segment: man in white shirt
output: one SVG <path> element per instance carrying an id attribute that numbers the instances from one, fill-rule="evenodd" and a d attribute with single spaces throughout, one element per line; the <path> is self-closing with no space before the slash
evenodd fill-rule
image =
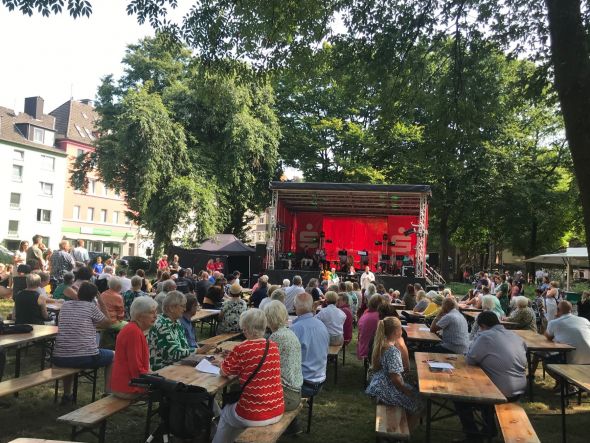
<path id="1" fill-rule="evenodd" d="M 288 313 L 290 314 L 295 312 L 295 308 L 294 304 L 296 296 L 300 294 L 305 292 L 305 290 L 302 286 L 302 277 L 297 275 L 293 277 L 293 284 L 287 288 L 285 288 L 285 305 Z"/>
<path id="2" fill-rule="evenodd" d="M 344 343 L 343 330 L 344 323 L 346 319 L 346 314 L 335 305 L 338 300 L 338 294 L 333 291 L 328 291 L 325 295 L 327 306 L 320 311 L 316 316 L 327 328 L 330 338 L 330 345 L 340 345 Z"/>
<path id="3" fill-rule="evenodd" d="M 72 255 L 75 261 L 78 262 L 83 263 L 86 265 L 88 264 L 90 260 L 88 251 L 85 249 L 84 244 L 84 240 L 77 240 L 76 245 L 77 245 L 72 251 Z"/>
<path id="4" fill-rule="evenodd" d="M 587 319 L 571 314 L 572 306 L 570 302 L 564 300 L 559 303 L 557 309 L 557 317 L 548 323 L 545 335 L 549 340 L 570 345 L 577 349 L 567 353 L 567 364 L 590 364 L 590 323 Z"/>
<path id="5" fill-rule="evenodd" d="M 131 279 L 128 278 L 125 270 L 119 270 L 118 273 L 117 273 L 121 281 L 121 294 L 123 294 L 131 289 L 132 284 L 131 283 Z"/>
<path id="6" fill-rule="evenodd" d="M 375 275 L 370 271 L 370 267 L 366 265 L 365 270 L 365 271 L 361 276 L 360 281 L 362 290 L 366 290 L 368 287 L 368 285 L 375 282 Z"/>

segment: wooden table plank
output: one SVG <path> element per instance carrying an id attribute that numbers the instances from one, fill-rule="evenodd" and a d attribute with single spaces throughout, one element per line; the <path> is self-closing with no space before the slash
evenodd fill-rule
<path id="1" fill-rule="evenodd" d="M 172 380 L 182 382 L 189 385 L 199 386 L 205 388 L 210 395 L 215 395 L 218 391 L 232 382 L 235 377 L 221 377 L 223 376 L 204 373 L 197 370 L 192 366 L 182 365 L 171 365 L 161 369 L 156 372 L 166 378 Z"/>
<path id="2" fill-rule="evenodd" d="M 18 438 L 8 443 L 74 443 L 76 442 L 66 441 L 48 440 L 44 439 L 30 438 Z"/>
<path id="3" fill-rule="evenodd" d="M 530 330 L 513 330 L 513 332 L 521 337 L 525 343 L 528 351 L 570 351 L 575 349 L 575 347 L 566 344 L 554 342 L 549 340 L 543 335 L 542 335 Z"/>
<path id="4" fill-rule="evenodd" d="M 475 321 L 481 312 L 475 311 L 463 311 L 462 314 L 467 317 L 468 322 L 469 321 Z M 504 326 L 505 328 L 509 329 L 513 329 L 518 326 L 518 323 L 504 320 L 500 320 L 500 324 Z"/>
<path id="5" fill-rule="evenodd" d="M 496 414 L 501 428 L 505 443 L 541 443 L 533 428 L 524 409 L 518 403 L 505 403 L 507 404 L 496 405 Z"/>
<path id="6" fill-rule="evenodd" d="M 410 323 L 402 326 L 406 332 L 408 341 L 425 342 L 434 343 L 438 343 L 442 340 L 437 334 L 430 332 L 429 328 L 422 323 Z M 427 330 L 420 330 L 422 329 L 429 329 Z"/>
<path id="7" fill-rule="evenodd" d="M 236 333 L 228 333 L 220 334 L 216 336 L 200 341 L 199 340 L 199 345 L 212 345 L 216 346 L 226 341 L 228 341 L 236 338 L 241 336 L 243 334 L 240 332 Z"/>
<path id="8" fill-rule="evenodd" d="M 191 318 L 191 322 L 195 322 L 218 316 L 220 312 L 220 310 L 207 309 L 202 309 L 198 311 L 197 311 L 195 315 Z"/>
<path id="9" fill-rule="evenodd" d="M 476 308 L 469 306 L 463 307 L 459 306 L 460 311 L 465 312 L 481 312 L 484 311 L 480 308 Z"/>
<path id="10" fill-rule="evenodd" d="M 463 355 L 416 352 L 415 356 L 419 385 L 419 392 L 425 396 L 435 398 L 445 398 L 450 400 L 492 404 L 507 402 L 505 397 L 480 367 L 468 365 Z M 447 362 L 453 365 L 455 369 L 451 372 L 432 372 L 427 364 L 428 360 L 433 361 Z"/>
<path id="11" fill-rule="evenodd" d="M 554 372 L 568 381 L 568 383 L 573 384 L 590 393 L 590 365 L 570 364 L 548 364 L 547 369 Z"/>
<path id="12" fill-rule="evenodd" d="M 58 326 L 42 325 L 32 325 L 33 329 L 30 333 L 9 334 L 5 335 L 0 335 L 0 349 L 20 345 L 37 341 L 47 340 L 56 336 L 58 331 Z"/>
<path id="13" fill-rule="evenodd" d="M 392 306 L 397 310 L 404 310 L 406 309 L 406 305 L 403 303 L 391 303 Z"/>

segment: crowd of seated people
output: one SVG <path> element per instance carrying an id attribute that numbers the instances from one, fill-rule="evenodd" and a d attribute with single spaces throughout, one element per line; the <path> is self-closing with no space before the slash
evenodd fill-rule
<path id="1" fill-rule="evenodd" d="M 296 409 L 303 398 L 318 395 L 325 384 L 329 345 L 346 345 L 352 341 L 355 323 L 358 327 L 357 358 L 370 362 L 372 377 L 365 393 L 380 403 L 398 406 L 406 410 L 412 428 L 423 411 L 423 402 L 412 382 L 409 353 L 402 322 L 394 304 L 403 298 L 407 309 L 431 322 L 428 329 L 442 338 L 440 344 L 429 348 L 430 352 L 463 354 L 469 364 L 480 366 L 509 401 L 516 401 L 525 389 L 526 350 L 522 339 L 501 325 L 500 321 L 510 321 L 516 328 L 536 331 L 536 317 L 530 300 L 518 294 L 507 278 L 496 278 L 493 295 L 490 280 L 458 302 L 449 290 L 424 292 L 420 286 L 409 285 L 404 296 L 371 282 L 362 290 L 352 282 L 312 281 L 305 287 L 300 276 L 276 286 L 265 277 L 260 277 L 248 303 L 244 299 L 238 275 L 227 278 L 215 268 L 196 274 L 178 267 L 174 269 L 163 256 L 157 279 L 152 283 L 139 274 L 129 279 L 130 288 L 123 292 L 121 275 L 114 276 L 105 266 L 98 276 L 87 265 L 65 274 L 53 294 L 64 300 L 59 317 L 59 329 L 53 354 L 54 366 L 83 368 L 105 368 L 105 390 L 123 398 L 135 399 L 145 396 L 143 388 L 128 386 L 132 378 L 176 363 L 192 354 L 209 353 L 211 346 L 199 346 L 192 318 L 200 307 L 220 310 L 218 332 L 241 332 L 246 340 L 212 362 L 220 367 L 221 375 L 235 376 L 242 386 L 254 374 L 238 401 L 223 408 L 213 442 L 232 442 L 248 427 L 265 426 L 279 421 L 284 413 Z M 582 316 L 573 316 L 568 301 L 561 301 L 556 308 L 555 318 L 547 323 L 546 338 L 577 347 L 568 357 L 568 363 L 590 364 L 590 322 Z M 25 274 L 26 288 L 14 295 L 16 323 L 42 324 L 48 321 L 47 296 L 39 289 L 45 280 L 39 271 Z M 493 407 L 483 404 L 454 402 L 467 442 L 496 434 Z M 96 331 L 117 331 L 114 349 L 99 348 Z M 460 308 L 478 306 L 484 310 L 470 327 Z M 72 402 L 72 377 L 64 381 L 63 403 Z M 106 279 L 108 287 L 101 293 L 93 282 Z M 287 432 L 299 432 L 299 426 L 296 420 Z M 480 424 L 475 421 L 475 411 L 483 418 Z M 541 356 L 550 363 L 553 356 Z"/>

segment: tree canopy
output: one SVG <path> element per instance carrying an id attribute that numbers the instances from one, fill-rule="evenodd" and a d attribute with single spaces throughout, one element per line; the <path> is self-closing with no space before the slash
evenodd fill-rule
<path id="1" fill-rule="evenodd" d="M 126 67 L 123 77 L 117 80 L 110 76 L 105 77 L 99 90 L 96 106 L 100 116 L 99 130 L 102 135 L 97 142 L 96 152 L 87 158 L 79 159 L 77 171 L 73 178 L 78 187 L 85 185 L 85 173 L 95 166 L 101 178 L 114 188 L 125 193 L 132 218 L 155 234 L 157 245 L 167 245 L 176 238 L 189 245 L 220 231 L 243 236 L 247 210 L 263 210 L 269 202 L 267 183 L 275 176 L 278 156 L 277 151 L 280 132 L 273 106 L 274 99 L 272 87 L 263 81 L 208 69 L 182 45 L 171 44 L 163 38 L 147 38 L 129 48 L 123 62 Z M 242 66 L 240 72 L 248 69 Z"/>

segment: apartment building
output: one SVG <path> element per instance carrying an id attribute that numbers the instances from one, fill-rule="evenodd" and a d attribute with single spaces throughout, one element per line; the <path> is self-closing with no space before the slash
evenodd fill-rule
<path id="1" fill-rule="evenodd" d="M 252 212 L 247 213 L 248 216 L 253 217 L 247 225 L 246 232 L 246 243 L 251 244 L 266 244 L 268 237 L 268 225 L 270 222 L 270 215 L 268 209 L 264 212 L 259 214 L 250 213 Z"/>
<path id="2" fill-rule="evenodd" d="M 44 243 L 53 249 L 58 247 L 61 236 L 61 227 L 64 204 L 64 182 L 63 178 L 66 174 L 66 153 L 54 147 L 56 131 L 54 117 L 43 113 L 44 103 L 42 97 L 30 97 L 25 99 L 24 113 L 20 113 L 8 108 L 0 107 L 0 155 L 3 160 L 0 163 L 0 242 L 9 249 L 13 250 L 17 249 L 20 241 L 25 239 L 31 242 L 33 235 L 38 234 L 44 236 Z"/>
<path id="3" fill-rule="evenodd" d="M 150 246 L 151 242 L 145 233 L 141 232 L 125 215 L 127 208 L 123 197 L 100 181 L 95 173 L 88 174 L 89 184 L 86 192 L 74 189 L 70 183 L 71 171 L 78 156 L 94 151 L 93 144 L 97 137 L 95 122 L 98 116 L 89 100 L 68 100 L 49 114 L 55 118 L 56 136 L 56 146 L 67 154 L 68 173 L 63 176 L 64 188 L 63 222 L 61 232 L 64 238 L 72 240 L 83 239 L 89 251 L 117 253 L 122 256 L 131 255 L 145 255 L 145 248 Z"/>

